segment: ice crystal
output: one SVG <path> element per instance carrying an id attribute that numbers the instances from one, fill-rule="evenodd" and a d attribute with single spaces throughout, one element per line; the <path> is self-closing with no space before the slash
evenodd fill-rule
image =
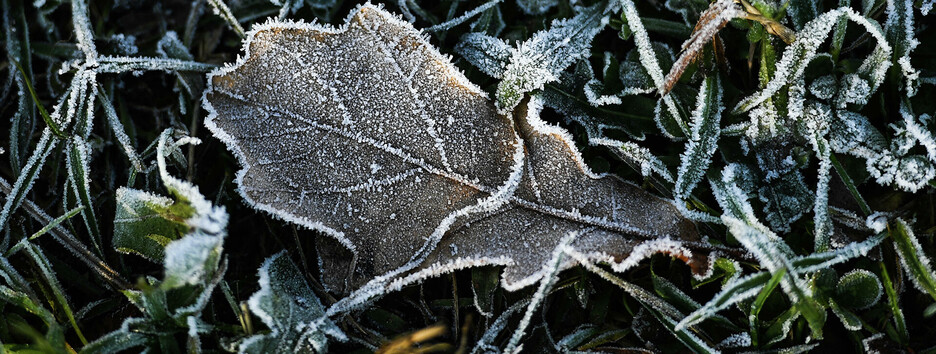
<path id="1" fill-rule="evenodd" d="M 353 12 L 345 26 L 337 28 L 298 23 L 271 22 L 255 28 L 248 37 L 246 58 L 212 74 L 204 103 L 210 114 L 205 123 L 234 153 L 244 166 L 237 178 L 240 193 L 250 205 L 297 224 L 324 232 L 338 241 L 336 245 L 320 247 L 324 284 L 338 292 L 359 288 L 358 295 L 338 303 L 328 313 L 337 313 L 360 304 L 363 300 L 440 273 L 485 264 L 506 265 L 502 283 L 509 290 L 532 284 L 543 276 L 542 269 L 562 235 L 579 232 L 572 246 L 595 259 L 612 260 L 630 254 L 629 265 L 655 251 L 687 253 L 678 240 L 697 239 L 693 224 L 678 215 L 674 205 L 611 176 L 595 175 L 585 166 L 568 133 L 539 119 L 541 104 L 536 95 L 517 109 L 513 117 L 498 115 L 492 103 L 407 23 L 376 6 L 364 5 Z M 339 244 L 354 254 L 350 259 L 329 251 Z"/>

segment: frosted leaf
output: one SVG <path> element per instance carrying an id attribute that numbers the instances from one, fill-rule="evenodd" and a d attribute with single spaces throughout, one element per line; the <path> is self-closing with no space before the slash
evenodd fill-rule
<path id="1" fill-rule="evenodd" d="M 878 151 L 885 149 L 887 145 L 883 136 L 870 122 L 867 117 L 853 112 L 842 110 L 836 111 L 837 119 L 832 120 L 829 137 L 830 146 L 835 152 L 848 154 L 859 157 L 868 158 L 873 155 Z"/>
<path id="2" fill-rule="evenodd" d="M 863 269 L 855 269 L 841 276 L 836 286 L 836 296 L 841 304 L 854 309 L 859 310 L 867 309 L 877 303 L 880 299 L 884 291 L 880 279 L 873 273 Z"/>
<path id="3" fill-rule="evenodd" d="M 609 5 L 600 3 L 583 9 L 573 18 L 553 21 L 549 29 L 537 32 L 529 39 L 521 43 L 513 50 L 502 79 L 497 88 L 496 97 L 498 112 L 505 115 L 520 103 L 526 93 L 542 88 L 546 83 L 558 80 L 561 72 L 575 61 L 588 56 L 592 40 L 608 22 Z"/>
<path id="4" fill-rule="evenodd" d="M 847 74 L 842 79 L 842 86 L 838 93 L 837 100 L 837 104 L 838 108 L 844 108 L 846 104 L 852 104 L 863 105 L 867 104 L 868 99 L 871 93 L 871 88 L 867 81 L 863 79 L 856 74 Z"/>
<path id="5" fill-rule="evenodd" d="M 529 15 L 539 15 L 549 11 L 549 9 L 558 5 L 559 1 L 557 0 L 517 0 L 517 4 L 523 12 Z"/>
<path id="6" fill-rule="evenodd" d="M 717 143 L 720 136 L 720 124 L 722 112 L 724 108 L 722 104 L 722 88 L 718 76 L 708 76 L 704 81 L 699 90 L 696 102 L 696 108 L 692 113 L 692 126 L 685 152 L 680 156 L 681 162 L 677 174 L 677 178 L 674 188 L 674 197 L 678 200 L 684 200 L 689 198 L 696 184 L 702 179 L 710 164 L 717 147 Z M 678 203 L 684 215 L 703 220 L 716 220 L 715 218 L 700 212 L 692 212 L 682 207 L 683 203 Z"/>
<path id="7" fill-rule="evenodd" d="M 345 26 L 338 28 L 296 23 L 271 22 L 256 28 L 247 39 L 247 55 L 235 65 L 212 73 L 204 101 L 209 129 L 231 149 L 245 168 L 236 175 L 240 193 L 250 205 L 286 220 L 322 232 L 339 242 L 319 242 L 324 282 L 331 290 L 347 291 L 371 282 L 357 293 L 366 298 L 447 271 L 486 264 L 506 265 L 502 284 L 511 290 L 535 283 L 542 275 L 542 267 L 563 235 L 580 232 L 572 246 L 596 258 L 608 259 L 629 254 L 644 239 L 668 238 L 671 244 L 698 237 L 693 225 L 678 214 L 673 204 L 610 176 L 596 175 L 585 166 L 568 133 L 539 119 L 541 106 L 537 96 L 519 107 L 513 117 L 497 115 L 493 104 L 410 25 L 376 6 L 364 5 L 353 12 Z M 354 306 L 361 297 L 336 305 L 335 312 Z M 342 247 L 352 252 L 350 258 L 337 254 Z"/>
<path id="8" fill-rule="evenodd" d="M 817 78 L 810 84 L 809 91 L 815 96 L 820 99 L 827 100 L 832 98 L 837 93 L 837 85 L 835 76 L 831 75 L 826 75 Z"/>
<path id="9" fill-rule="evenodd" d="M 911 155 L 901 158 L 894 172 L 894 183 L 899 187 L 908 191 L 915 192 L 926 185 L 931 180 L 936 176 L 936 169 L 923 155 Z"/>
<path id="10" fill-rule="evenodd" d="M 765 218 L 773 230 L 784 233 L 791 231 L 791 224 L 800 218 L 812 206 L 813 198 L 811 192 L 805 183 L 802 174 L 798 171 L 792 171 L 780 175 L 775 179 L 766 183 L 758 189 L 758 199 L 764 203 Z M 788 156 L 788 161 L 792 162 L 792 158 Z"/>
<path id="11" fill-rule="evenodd" d="M 154 262 L 160 262 L 164 256 L 163 248 L 173 240 L 188 232 L 187 226 L 174 220 L 170 211 L 173 203 L 172 199 L 163 197 L 143 191 L 121 187 L 116 192 L 116 202 L 117 206 L 114 221 L 114 232 L 113 245 L 119 252 L 137 254 Z M 164 213 L 166 217 L 162 217 L 160 213 Z"/>
<path id="12" fill-rule="evenodd" d="M 248 337 L 240 344 L 239 353 L 306 353 L 315 352 L 324 353 L 328 351 L 326 334 L 344 340 L 345 336 L 335 323 L 325 317 L 324 309 L 319 299 L 303 277 L 301 271 L 289 258 L 284 251 L 266 259 L 259 270 L 259 278 L 260 289 L 249 298 L 248 303 L 250 310 L 272 331 L 265 334 L 259 334 Z"/>
<path id="13" fill-rule="evenodd" d="M 166 246 L 164 264 L 165 274 L 162 286 L 167 289 L 190 285 L 198 285 L 204 283 L 218 267 L 223 244 L 223 237 L 195 233 L 170 243 Z"/>
<path id="14" fill-rule="evenodd" d="M 837 301 L 833 299 L 828 299 L 829 306 L 834 314 L 838 317 L 841 322 L 846 329 L 850 331 L 858 331 L 862 329 L 862 323 L 860 318 L 848 309 L 842 307 Z"/>
<path id="15" fill-rule="evenodd" d="M 228 219 L 227 214 L 223 207 L 217 207 L 208 202 L 195 186 L 188 182 L 180 180 L 168 174 L 165 161 L 166 155 L 178 152 L 178 146 L 187 142 L 196 142 L 192 138 L 184 137 L 176 141 L 170 141 L 171 128 L 160 136 L 157 146 L 157 162 L 163 183 L 173 198 L 167 198 L 143 191 L 122 187 L 117 190 L 117 205 L 115 213 L 113 246 L 120 252 L 137 254 L 154 262 L 168 262 L 163 249 L 186 235 L 201 235 L 220 238 L 224 237 Z"/>
<path id="16" fill-rule="evenodd" d="M 463 58 L 489 76 L 496 78 L 502 78 L 512 54 L 512 48 L 503 40 L 480 33 L 473 32 L 463 35 L 455 49 Z"/>
<path id="17" fill-rule="evenodd" d="M 928 115 L 921 116 L 918 124 L 908 107 L 901 105 L 902 121 L 889 125 L 895 132 L 888 146 L 876 147 L 876 150 L 869 149 L 861 150 L 855 155 L 867 159 L 867 170 L 878 183 L 884 185 L 893 183 L 902 189 L 913 192 L 923 187 L 936 176 L 936 168 L 933 157 L 936 152 L 936 142 L 926 127 L 929 119 Z M 915 147 L 918 143 L 926 149 L 928 155 L 908 155 L 911 149 Z"/>
<path id="18" fill-rule="evenodd" d="M 914 118 L 908 107 L 902 104 L 901 111 L 903 127 L 903 131 L 906 135 L 914 140 L 924 147 L 927 153 L 928 159 L 936 164 L 936 139 L 934 139 L 934 135 L 932 127 L 932 117 L 925 114 L 920 116 L 918 120 Z"/>

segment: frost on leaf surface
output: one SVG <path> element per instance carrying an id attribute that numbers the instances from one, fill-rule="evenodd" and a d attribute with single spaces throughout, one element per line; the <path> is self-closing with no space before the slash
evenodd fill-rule
<path id="1" fill-rule="evenodd" d="M 328 352 L 326 333 L 343 338 L 341 330 L 330 320 L 325 317 L 323 305 L 302 276 L 300 270 L 283 251 L 267 259 L 259 269 L 260 289 L 249 298 L 248 305 L 250 310 L 270 328 L 270 332 L 249 337 L 242 342 L 239 349 L 240 353 L 269 353 L 274 352 L 285 353 L 290 352 L 297 353 Z"/>
<path id="2" fill-rule="evenodd" d="M 204 103 L 210 114 L 205 125 L 235 153 L 244 167 L 237 176 L 240 193 L 251 205 L 281 218 L 329 234 L 337 243 L 319 237 L 323 283 L 334 291 L 348 291 L 379 277 L 377 281 L 398 279 L 400 285 L 451 270 L 485 264 L 506 264 L 503 282 L 509 290 L 531 284 L 542 276 L 541 269 L 564 234 L 580 233 L 572 246 L 595 258 L 611 261 L 646 254 L 665 247 L 644 247 L 644 253 L 629 254 L 642 240 L 668 238 L 671 252 L 682 250 L 677 240 L 699 238 L 693 224 L 679 215 L 673 204 L 613 177 L 593 174 L 583 163 L 567 132 L 539 120 L 540 103 L 536 97 L 521 104 L 513 116 L 497 115 L 494 104 L 411 26 L 378 7 L 366 5 L 355 10 L 341 29 L 296 23 L 271 22 L 255 28 L 247 40 L 246 56 L 233 65 L 210 75 Z"/>

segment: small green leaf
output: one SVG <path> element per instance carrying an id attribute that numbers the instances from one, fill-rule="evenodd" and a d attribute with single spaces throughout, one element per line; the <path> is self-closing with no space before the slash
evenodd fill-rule
<path id="1" fill-rule="evenodd" d="M 863 269 L 856 269 L 842 276 L 839 280 L 835 288 L 835 298 L 837 303 L 845 307 L 860 310 L 869 308 L 878 302 L 883 292 L 883 288 L 879 279 L 875 274 Z"/>
<path id="2" fill-rule="evenodd" d="M 164 256 L 164 248 L 169 241 L 178 239 L 190 231 L 190 227 L 184 223 L 186 216 L 175 214 L 177 212 L 186 212 L 183 207 L 173 207 L 174 203 L 172 199 L 155 195 L 147 192 L 121 187 L 116 192 L 117 209 L 115 213 L 113 246 L 120 252 L 137 254 L 153 262 L 160 263 Z"/>
<path id="3" fill-rule="evenodd" d="M 841 321 L 845 328 L 852 331 L 859 331 L 862 327 L 862 323 L 860 318 L 855 314 L 839 305 L 835 300 L 829 299 L 829 304 L 832 311 Z"/>
<path id="4" fill-rule="evenodd" d="M 326 316 L 321 302 L 304 279 L 300 270 L 283 251 L 267 259 L 260 268 L 259 275 L 260 290 L 252 295 L 248 302 L 250 310 L 270 328 L 271 332 L 249 337 L 242 342 L 239 352 L 246 353 L 293 352 L 328 352 L 326 334 L 340 338 L 344 338 L 342 331 Z"/>

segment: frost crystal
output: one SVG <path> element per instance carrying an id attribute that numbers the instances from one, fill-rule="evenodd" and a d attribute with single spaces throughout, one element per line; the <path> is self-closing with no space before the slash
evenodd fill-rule
<path id="1" fill-rule="evenodd" d="M 513 117 L 498 115 L 493 104 L 409 24 L 375 6 L 366 5 L 354 11 L 343 28 L 288 22 L 272 22 L 254 28 L 246 43 L 247 55 L 232 66 L 213 72 L 204 99 L 209 129 L 230 148 L 245 168 L 236 175 L 240 193 L 252 206 L 299 225 L 322 231 L 339 242 L 320 245 L 324 284 L 336 291 L 360 290 L 328 311 L 336 314 L 395 288 L 454 269 L 490 264 L 506 265 L 502 284 L 510 290 L 533 284 L 544 275 L 541 269 L 564 234 L 579 233 L 571 246 L 597 260 L 620 259 L 642 244 L 640 240 L 667 237 L 665 243 L 631 255 L 636 259 L 656 250 L 686 253 L 678 241 L 699 238 L 693 224 L 679 215 L 673 204 L 611 176 L 596 175 L 586 167 L 568 133 L 539 119 L 541 104 L 536 96 L 518 107 Z M 337 243 L 350 250 L 353 257 L 340 256 Z"/>

